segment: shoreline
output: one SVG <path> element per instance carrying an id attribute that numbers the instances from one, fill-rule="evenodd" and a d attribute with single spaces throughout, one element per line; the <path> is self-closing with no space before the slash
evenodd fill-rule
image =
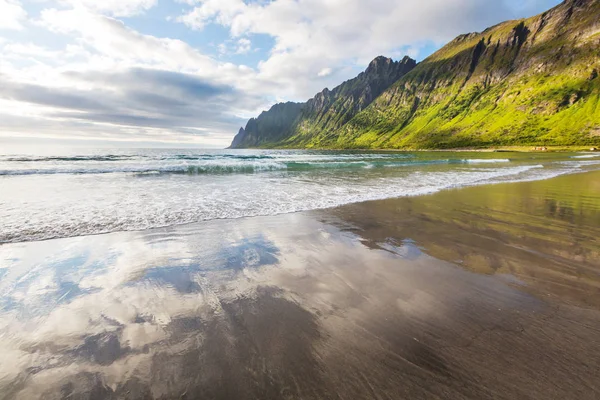
<path id="1" fill-rule="evenodd" d="M 600 146 L 580 146 L 576 145 L 570 146 L 538 146 L 533 145 L 529 146 L 502 146 L 457 148 L 423 149 L 395 149 L 383 148 L 379 149 L 375 148 L 298 148 L 276 147 L 234 148 L 226 148 L 226 150 L 284 150 L 307 151 L 362 151 L 385 152 L 475 152 L 486 153 L 503 152 L 526 153 L 567 153 L 571 152 L 576 153 L 600 153 Z M 545 147 L 547 150 L 536 150 L 535 147 Z M 595 147 L 597 150 L 590 150 Z"/>
<path id="2" fill-rule="evenodd" d="M 537 179 L 508 180 L 504 181 L 465 184 L 461 186 L 444 188 L 428 193 L 406 195 L 376 199 L 364 200 L 336 205 L 324 208 L 314 208 L 273 214 L 257 215 L 250 215 L 231 218 L 215 218 L 176 224 L 170 224 L 139 229 L 131 229 L 107 231 L 68 236 L 60 236 L 30 240 L 8 241 L 0 242 L 0 248 L 4 245 L 23 243 L 45 242 L 56 240 L 105 235 L 132 232 L 141 232 L 165 229 L 174 229 L 191 225 L 206 223 L 212 221 L 240 220 L 247 219 L 269 217 L 276 217 L 282 215 L 313 212 L 314 211 L 325 211 L 357 204 L 368 203 L 409 198 L 417 198 L 434 195 L 446 191 L 462 190 L 467 188 L 491 185 L 514 184 L 529 182 L 543 181 L 557 178 L 557 177 L 580 174 L 587 174 L 597 172 L 592 170 L 590 171 L 579 171 L 566 173 L 555 176 L 545 177 Z"/>

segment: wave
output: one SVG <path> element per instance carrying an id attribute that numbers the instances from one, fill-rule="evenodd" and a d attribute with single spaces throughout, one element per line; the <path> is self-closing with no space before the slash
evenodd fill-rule
<path id="1" fill-rule="evenodd" d="M 582 159 L 593 158 L 600 157 L 600 154 L 588 154 L 584 155 L 573 156 L 570 158 L 578 159 Z"/>
<path id="2" fill-rule="evenodd" d="M 137 156 L 125 155 L 104 155 L 102 156 L 70 156 L 66 157 L 54 156 L 49 157 L 31 156 L 9 156 L 0 157 L 0 161 L 11 162 L 70 162 L 93 161 L 100 162 L 129 160 L 138 158 Z"/>
<path id="3" fill-rule="evenodd" d="M 396 197 L 415 196 L 437 192 L 446 189 L 491 183 L 542 179 L 576 171 L 576 168 L 547 168 L 540 164 L 492 169 L 461 169 L 429 172 L 418 170 L 403 176 L 394 176 L 377 179 L 366 185 L 360 185 L 344 180 L 323 178 L 314 180 L 264 179 L 257 177 L 248 180 L 247 184 L 221 179 L 214 183 L 219 188 L 182 184 L 178 181 L 167 179 L 157 186 L 141 181 L 114 181 L 110 179 L 87 186 L 86 195 L 90 200 L 81 205 L 61 195 L 59 204 L 41 199 L 29 205 L 30 209 L 26 215 L 21 209 L 8 216 L 7 224 L 0 228 L 0 243 L 26 241 L 145 229 L 185 224 L 215 219 L 230 219 L 277 214 L 334 207 L 350 203 Z M 127 201 L 118 200 L 121 191 L 116 198 L 106 191 L 105 185 L 124 185 L 122 189 L 128 191 Z M 59 211 L 69 207 L 69 214 Z M 150 186 L 154 192 L 147 192 Z"/>
<path id="4" fill-rule="evenodd" d="M 102 174 L 121 173 L 145 175 L 150 174 L 185 174 L 192 175 L 215 174 L 243 174 L 282 170 L 291 171 L 305 171 L 319 169 L 388 168 L 417 167 L 444 164 L 482 164 L 509 163 L 510 159 L 453 159 L 431 160 L 408 159 L 402 160 L 397 158 L 389 159 L 375 157 L 368 159 L 344 158 L 340 157 L 317 159 L 311 158 L 304 160 L 302 158 L 293 160 L 270 157 L 259 158 L 250 156 L 245 158 L 225 159 L 227 158 L 197 160 L 193 162 L 186 159 L 163 161 L 145 161 L 135 162 L 131 161 L 119 163 L 104 163 L 91 165 L 84 163 L 64 164 L 66 165 L 37 163 L 29 168 L 17 167 L 0 169 L 0 176 L 15 175 L 94 174 Z"/>
<path id="5" fill-rule="evenodd" d="M 327 208 L 355 202 L 430 193 L 449 188 L 488 183 L 542 179 L 566 173 L 600 169 L 600 158 L 591 158 L 592 154 L 547 155 L 543 157 L 522 154 L 513 156 L 484 154 L 440 153 L 266 151 L 261 150 L 244 152 L 148 150 L 124 152 L 77 154 L 63 157 L 51 156 L 0 155 L 0 203 L 5 206 L 0 208 L 0 242 L 15 242 L 169 226 L 222 218 L 229 219 Z M 208 176 L 206 179 L 190 179 L 173 175 Z M 44 175 L 37 180 L 28 176 Z"/>
<path id="6" fill-rule="evenodd" d="M 64 194 L 50 203 L 45 199 L 29 204 L 28 215 L 21 210 L 11 215 L 7 224 L 0 228 L 0 243 L 26 241 L 155 228 L 218 219 L 231 219 L 255 216 L 263 216 L 333 207 L 362 201 L 427 194 L 450 188 L 480 184 L 504 177 L 516 177 L 533 169 L 540 169 L 542 165 L 531 165 L 496 169 L 475 170 L 467 169 L 438 172 L 417 170 L 405 176 L 394 176 L 376 180 L 366 185 L 359 185 L 339 179 L 309 180 L 269 179 L 254 178 L 241 186 L 238 180 L 235 184 L 226 179 L 216 181 L 219 188 L 216 192 L 211 187 L 201 188 L 166 179 L 159 186 L 130 180 L 121 181 L 105 180 L 103 185 L 98 180 L 86 187 L 84 204 L 74 203 Z M 125 185 L 121 188 L 128 191 L 127 201 L 116 201 L 106 189 L 106 185 Z M 69 207 L 69 214 L 59 211 Z M 155 191 L 148 194 L 149 186 Z"/>
<path id="7" fill-rule="evenodd" d="M 472 164 L 478 164 L 503 163 L 507 163 L 511 161 L 510 159 L 468 159 L 463 161 L 467 162 L 465 163 Z"/>
<path id="8" fill-rule="evenodd" d="M 15 162 L 19 163 L 36 162 L 109 162 L 136 160 L 140 161 L 144 160 L 149 161 L 171 161 L 184 160 L 191 161 L 214 160 L 269 160 L 306 162 L 315 161 L 342 161 L 354 159 L 396 159 L 411 158 L 415 156 L 408 154 L 398 154 L 394 153 L 386 154 L 363 154 L 359 153 L 353 154 L 290 154 L 282 153 L 273 155 L 265 154 L 258 155 L 254 154 L 245 155 L 243 154 L 212 154 L 203 153 L 199 154 L 136 154 L 122 155 L 118 154 L 112 155 L 85 155 L 63 156 L 6 156 L 0 155 L 0 162 Z"/>
<path id="9" fill-rule="evenodd" d="M 138 174 L 142 175 L 147 174 L 187 174 L 191 175 L 208 174 L 249 173 L 286 169 L 286 165 L 278 163 L 248 163 L 233 165 L 224 164 L 206 165 L 183 165 L 149 166 L 142 165 L 134 166 L 124 166 L 101 168 L 83 168 L 79 167 L 69 168 L 22 169 L 0 170 L 0 176 L 5 175 L 44 175 L 67 174 L 81 175 L 82 174 L 106 174 L 119 173 Z"/>

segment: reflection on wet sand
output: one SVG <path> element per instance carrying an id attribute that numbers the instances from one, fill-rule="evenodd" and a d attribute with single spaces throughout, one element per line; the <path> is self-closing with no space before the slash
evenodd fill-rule
<path id="1" fill-rule="evenodd" d="M 279 399 L 520 398 L 593 399 L 600 396 L 600 348 L 596 342 L 600 331 L 600 258 L 597 238 L 600 233 L 600 175 L 582 174 L 541 182 L 488 186 L 440 193 L 432 196 L 358 204 L 330 210 L 262 218 L 216 221 L 182 227 L 0 246 L 0 399 Z"/>
<path id="2" fill-rule="evenodd" d="M 351 205 L 328 212 L 323 219 L 335 223 L 337 218 L 346 229 L 360 235 L 365 245 L 374 248 L 394 247 L 398 240 L 409 239 L 415 241 L 428 255 L 457 264 L 478 273 L 501 275 L 515 283 L 522 281 L 527 284 L 523 289 L 540 296 L 557 297 L 566 302 L 587 307 L 600 308 L 600 173 L 593 173 L 560 177 L 551 180 L 517 184 L 505 184 L 446 191 L 431 196 L 380 201 L 375 208 L 368 203 Z"/>

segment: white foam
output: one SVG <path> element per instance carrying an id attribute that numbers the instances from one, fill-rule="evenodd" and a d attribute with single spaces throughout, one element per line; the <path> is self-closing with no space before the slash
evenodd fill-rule
<path id="1" fill-rule="evenodd" d="M 592 158 L 600 157 L 600 154 L 587 154 L 583 155 L 573 156 L 571 158 L 577 159 L 581 159 Z"/>
<path id="2" fill-rule="evenodd" d="M 427 194 L 449 188 L 499 182 L 541 179 L 575 171 L 592 161 L 547 162 L 543 164 L 503 165 L 496 160 L 485 167 L 473 166 L 465 168 L 464 163 L 449 163 L 444 160 L 426 160 L 415 168 L 372 168 L 374 160 L 360 161 L 355 154 L 351 162 L 362 167 L 351 170 L 332 168 L 325 173 L 320 169 L 296 170 L 281 172 L 283 163 L 275 157 L 258 160 L 223 160 L 203 162 L 203 165 L 217 165 L 221 168 L 271 168 L 272 173 L 250 174 L 209 174 L 191 175 L 183 174 L 167 175 L 148 172 L 143 175 L 111 174 L 89 175 L 76 175 L 66 174 L 1 177 L 3 189 L 0 193 L 0 242 L 13 242 L 92 234 L 128 230 L 136 230 L 216 219 L 270 215 L 331 207 L 362 201 Z M 176 169 L 198 162 L 178 161 Z M 139 171 L 146 168 L 131 162 L 129 166 Z M 344 157 L 336 156 L 334 164 Z"/>
<path id="3" fill-rule="evenodd" d="M 503 163 L 507 163 L 511 161 L 510 159 L 468 159 L 464 162 L 471 164 L 488 164 Z"/>
<path id="4" fill-rule="evenodd" d="M 66 174 L 98 174 L 121 173 L 155 173 L 208 174 L 253 172 L 277 170 L 287 168 L 286 164 L 270 160 L 258 161 L 230 160 L 184 161 L 178 161 L 161 162 L 163 163 L 153 162 L 103 163 L 95 165 L 80 165 L 83 163 L 63 163 L 35 164 L 26 169 L 18 166 L 8 166 L 0 164 L 0 175 L 43 175 Z"/>

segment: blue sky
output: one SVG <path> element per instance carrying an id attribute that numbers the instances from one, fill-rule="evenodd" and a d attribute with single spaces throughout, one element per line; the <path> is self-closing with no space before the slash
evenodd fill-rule
<path id="1" fill-rule="evenodd" d="M 63 143 L 224 147 L 246 120 L 278 101 L 304 101 L 325 87 L 331 88 L 356 75 L 376 56 L 383 55 L 398 59 L 406 55 L 421 60 L 458 34 L 480 30 L 504 20 L 533 15 L 558 4 L 557 0 L 256 0 L 252 1 L 236 0 L 0 0 L 0 120 L 0 143 Z"/>

